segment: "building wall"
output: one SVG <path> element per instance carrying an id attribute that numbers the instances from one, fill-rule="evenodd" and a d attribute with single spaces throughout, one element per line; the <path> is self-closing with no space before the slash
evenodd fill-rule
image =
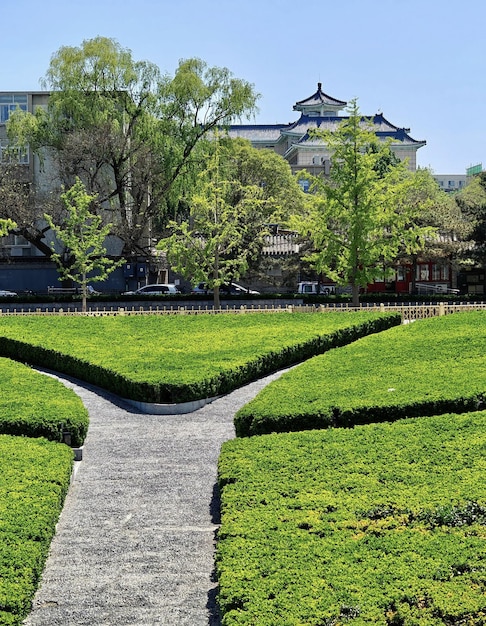
<path id="1" fill-rule="evenodd" d="M 467 178 L 466 174 L 462 175 L 454 174 L 438 174 L 433 176 L 437 182 L 441 190 L 447 192 L 451 192 L 458 191 L 467 185 Z"/>

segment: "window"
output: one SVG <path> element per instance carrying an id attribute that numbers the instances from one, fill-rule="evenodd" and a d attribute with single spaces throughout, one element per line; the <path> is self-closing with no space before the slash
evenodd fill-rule
<path id="1" fill-rule="evenodd" d="M 446 265 L 436 264 L 432 264 L 432 280 L 437 281 L 447 281 L 449 278 L 449 267 Z"/>
<path id="2" fill-rule="evenodd" d="M 0 123 L 5 123 L 8 119 L 11 113 L 18 108 L 24 111 L 27 111 L 27 94 L 5 94 L 0 96 Z"/>
<path id="3" fill-rule="evenodd" d="M 9 149 L 8 142 L 0 140 L 0 162 L 15 162 L 22 165 L 27 165 L 29 162 L 29 155 L 28 150 L 21 149 L 19 148 Z"/>
<path id="4" fill-rule="evenodd" d="M 429 279 L 429 265 L 427 264 L 421 264 L 417 265 L 417 272 L 416 276 L 417 280 L 423 280 L 428 281 Z"/>
<path id="5" fill-rule="evenodd" d="M 21 235 L 14 235 L 14 246 L 19 247 L 30 247 L 30 242 Z"/>
<path id="6" fill-rule="evenodd" d="M 452 188 L 453 187 L 455 187 L 455 181 L 453 180 L 449 180 L 448 182 L 448 186 Z"/>

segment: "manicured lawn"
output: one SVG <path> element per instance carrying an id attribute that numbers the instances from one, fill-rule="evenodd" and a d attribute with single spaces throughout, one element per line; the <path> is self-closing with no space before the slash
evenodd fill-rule
<path id="1" fill-rule="evenodd" d="M 244 435 L 335 426 L 345 426 L 417 415 L 431 415 L 449 411 L 473 410 L 486 401 L 486 312 L 468 312 L 416 322 L 363 338 L 349 345 L 316 357 L 295 368 L 267 387 L 236 416 L 237 434 Z"/>
<path id="2" fill-rule="evenodd" d="M 7 356 L 19 355 L 27 362 L 40 363 L 108 388 L 124 396 L 139 400 L 176 402 L 202 398 L 223 393 L 280 367 L 302 360 L 327 348 L 327 343 L 321 339 L 348 328 L 377 323 L 389 324 L 398 322 L 398 317 L 374 313 L 340 313 L 319 314 L 292 313 L 183 316 L 140 316 L 110 317 L 32 316 L 0 318 L 0 354 Z M 372 332 L 370 327 L 363 332 Z"/>
<path id="3" fill-rule="evenodd" d="M 88 426 L 88 414 L 79 397 L 57 380 L 40 373 L 23 364 L 0 357 L 0 593 L 0 625 L 20 625 L 28 612 L 43 569 L 48 550 L 70 481 L 73 459 L 73 450 L 60 442 L 65 429 L 70 430 L 73 445 L 82 445 Z"/>
<path id="4" fill-rule="evenodd" d="M 35 437 L 42 436 L 55 441 L 62 441 L 62 430 L 68 430 L 72 438 L 72 445 L 81 446 L 88 430 L 88 414 L 79 397 L 57 380 L 42 374 L 20 363 L 0 357 L 0 433 Z"/>
<path id="5" fill-rule="evenodd" d="M 419 418 L 341 429 L 278 434 L 232 440 L 224 444 L 218 468 L 222 502 L 222 522 L 218 543 L 217 566 L 224 626 L 248 625 L 255 626 L 399 626 L 485 626 L 486 616 L 486 411 L 466 414 Z"/>
<path id="6" fill-rule="evenodd" d="M 50 442 L 44 439 L 0 435 L 0 625 L 19 626 L 30 610 L 32 600 L 42 572 L 49 547 L 70 481 L 73 453 L 65 444 Z"/>

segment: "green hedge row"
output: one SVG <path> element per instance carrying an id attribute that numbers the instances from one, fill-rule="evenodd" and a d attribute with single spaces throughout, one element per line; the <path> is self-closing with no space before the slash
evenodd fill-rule
<path id="1" fill-rule="evenodd" d="M 334 426 L 349 427 L 360 424 L 401 419 L 407 417 L 476 410 L 486 404 L 486 312 L 469 312 L 420 321 L 365 338 L 338 350 L 329 352 L 310 360 L 289 372 L 263 390 L 256 398 L 240 410 L 235 418 L 237 436 L 326 428 Z"/>
<path id="2" fill-rule="evenodd" d="M 55 379 L 39 373 L 20 363 L 4 358 L 0 358 L 0 433 L 30 437 L 44 437 L 53 441 L 62 441 L 64 431 L 70 432 L 71 445 L 75 447 L 82 445 L 86 436 L 89 422 L 88 412 L 77 395 Z"/>
<path id="3" fill-rule="evenodd" d="M 232 440 L 223 445 L 219 465 L 222 516 L 217 549 L 217 573 L 223 626 L 477 626 L 486 624 L 486 454 L 486 411 L 467 414 L 439 416 L 341 429 L 278 434 Z"/>
<path id="4" fill-rule="evenodd" d="M 19 626 L 31 609 L 31 603 L 43 570 L 48 551 L 70 482 L 73 456 L 69 447 L 40 439 L 0 435 L 0 625 Z"/>
<path id="5" fill-rule="evenodd" d="M 380 331 L 400 323 L 399 314 L 357 313 L 299 314 L 295 313 L 206 316 L 99 318 L 60 318 L 22 317 L 22 324 L 13 318 L 0 318 L 0 354 L 9 357 L 74 376 L 102 387 L 126 398 L 147 402 L 171 403 L 191 401 L 223 394 L 269 373 L 296 363 L 334 347 L 343 345 L 363 335 Z"/>

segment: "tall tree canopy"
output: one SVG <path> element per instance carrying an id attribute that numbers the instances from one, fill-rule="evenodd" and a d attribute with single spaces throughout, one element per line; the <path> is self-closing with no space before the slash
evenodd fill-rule
<path id="1" fill-rule="evenodd" d="M 463 189 L 454 195 L 454 198 L 460 208 L 465 219 L 470 225 L 470 231 L 467 238 L 469 244 L 465 249 L 463 253 L 463 260 L 468 265 L 484 266 L 486 263 L 486 172 L 482 173 L 473 177 Z"/>
<path id="2" fill-rule="evenodd" d="M 297 229 L 312 241 L 314 251 L 309 257 L 318 271 L 325 274 L 339 285 L 351 285 L 354 305 L 358 305 L 360 289 L 382 275 L 384 267 L 396 260 L 404 252 L 411 252 L 421 249 L 425 238 L 431 235 L 431 229 L 418 225 L 417 220 L 422 209 L 406 201 L 414 184 L 414 179 L 405 164 L 391 158 L 388 145 L 380 143 L 370 126 L 361 116 L 355 99 L 348 109 L 349 116 L 342 121 L 335 132 L 316 129 L 313 134 L 326 143 L 331 153 L 330 177 L 309 177 L 312 183 L 306 214 L 296 220 Z"/>
<path id="3" fill-rule="evenodd" d="M 189 201 L 190 213 L 187 221 L 170 223 L 171 234 L 160 242 L 160 247 L 167 251 L 169 261 L 175 270 L 185 276 L 194 283 L 203 281 L 213 290 L 215 308 L 220 308 L 219 287 L 241 277 L 248 268 L 249 264 L 261 251 L 268 224 L 279 221 L 297 207 L 303 194 L 286 161 L 272 151 L 254 149 L 247 141 L 216 137 L 207 147 L 207 164 Z"/>
<path id="4" fill-rule="evenodd" d="M 39 109 L 34 116 L 19 112 L 13 114 L 9 126 L 10 140 L 28 144 L 45 160 L 49 157 L 55 163 L 59 185 L 71 186 L 78 176 L 83 182 L 88 192 L 98 196 L 100 205 L 107 214 L 105 221 L 113 223 L 114 232 L 123 239 L 125 255 L 145 253 L 150 245 L 148 223 L 155 230 L 165 224 L 169 213 L 177 212 L 179 200 L 202 164 L 198 151 L 199 146 L 216 127 L 227 124 L 236 117 L 247 116 L 254 112 L 257 98 L 252 85 L 245 81 L 234 78 L 227 68 L 210 67 L 200 59 L 181 60 L 173 77 L 163 75 L 155 65 L 147 61 L 135 61 L 129 51 L 110 38 L 99 37 L 83 42 L 80 47 L 63 46 L 53 56 L 43 84 L 52 91 L 47 111 Z"/>

